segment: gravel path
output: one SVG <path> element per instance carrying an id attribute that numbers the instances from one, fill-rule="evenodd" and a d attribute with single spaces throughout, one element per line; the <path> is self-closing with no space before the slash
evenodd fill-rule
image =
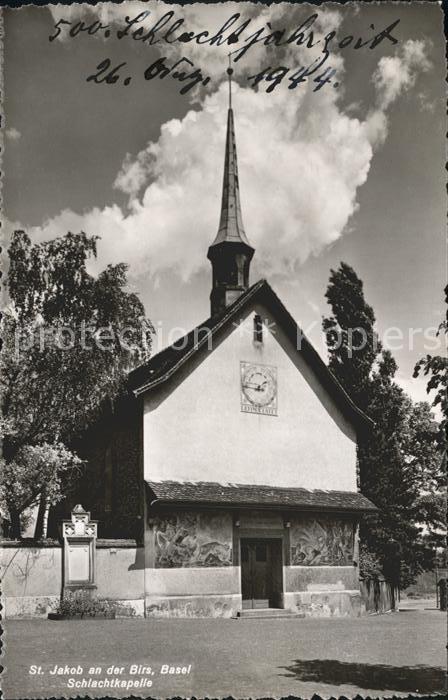
<path id="1" fill-rule="evenodd" d="M 316 693 L 322 697 L 362 695 L 376 697 L 413 693 L 428 694 L 443 693 L 445 685 L 446 651 L 446 615 L 436 610 L 409 610 L 398 613 L 353 619 L 218 620 L 80 620 L 57 622 L 42 620 L 6 620 L 3 696 L 8 700 L 23 698 L 128 696 L 166 698 L 175 696 L 221 698 L 232 696 L 236 698 L 284 697 L 290 695 L 310 698 Z M 94 688 L 92 683 L 106 680 L 126 683 L 145 680 L 147 685 L 142 687 Z M 50 674 L 56 665 L 83 669 L 81 673 Z M 161 673 L 163 665 L 188 669 L 178 674 Z M 68 686 L 72 683 L 90 681 L 90 687 Z M 151 666 L 132 673 L 131 665 Z M 107 673 L 112 665 L 119 669 Z M 99 668 L 98 674 L 88 671 Z"/>

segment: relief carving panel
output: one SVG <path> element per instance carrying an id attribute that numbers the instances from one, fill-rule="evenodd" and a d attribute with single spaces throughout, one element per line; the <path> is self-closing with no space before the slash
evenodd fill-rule
<path id="1" fill-rule="evenodd" d="M 353 561 L 354 539 L 354 526 L 352 522 L 330 518 L 323 518 L 316 519 L 302 519 L 294 521 L 291 525 L 291 565 L 314 566 L 327 565 L 342 566 L 351 565 Z"/>
<path id="2" fill-rule="evenodd" d="M 184 512 L 154 518 L 155 560 L 155 567 L 160 568 L 201 567 L 219 567 L 232 565 L 232 522 L 228 515 L 219 515 L 203 513 Z"/>

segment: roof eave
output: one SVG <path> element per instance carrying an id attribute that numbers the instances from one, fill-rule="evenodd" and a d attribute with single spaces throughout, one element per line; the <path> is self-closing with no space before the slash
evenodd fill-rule
<path id="1" fill-rule="evenodd" d="M 204 336 L 192 347 L 190 351 L 181 357 L 179 361 L 157 379 L 150 381 L 132 390 L 136 397 L 154 388 L 167 380 L 194 354 L 208 341 L 208 335 L 204 333 Z M 247 295 L 242 296 L 233 304 L 229 313 L 223 315 L 222 319 L 217 323 L 211 332 L 213 334 L 225 325 L 230 315 L 243 306 L 246 301 L 261 287 L 265 280 L 261 280 L 248 291 Z"/>
<path id="2" fill-rule="evenodd" d="M 310 512 L 328 512 L 344 514 L 362 514 L 378 512 L 378 508 L 372 504 L 370 507 L 347 507 L 324 505 L 297 505 L 281 503 L 267 503 L 263 502 L 259 503 L 247 502 L 236 503 L 213 500 L 208 501 L 204 500 L 196 501 L 192 499 L 162 499 L 156 498 L 151 502 L 151 506 L 195 508 L 216 508 L 236 510 L 248 509 L 255 510 L 275 510 L 301 512 L 305 511 Z"/>
<path id="3" fill-rule="evenodd" d="M 327 373 L 333 384 L 340 394 L 345 400 L 347 407 L 355 418 L 355 422 L 360 421 L 364 430 L 371 431 L 376 424 L 360 409 L 356 405 L 318 353 L 303 332 L 277 295 L 267 282 L 266 285 L 275 301 L 286 315 L 289 322 L 296 330 L 300 331 L 301 337 L 306 350 L 312 357 L 314 362 L 320 366 L 322 371 Z"/>

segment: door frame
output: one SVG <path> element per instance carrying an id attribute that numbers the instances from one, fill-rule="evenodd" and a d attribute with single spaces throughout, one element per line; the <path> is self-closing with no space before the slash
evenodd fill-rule
<path id="1" fill-rule="evenodd" d="M 235 525 L 234 530 L 233 565 L 241 568 L 241 539 L 260 540 L 281 540 L 281 546 L 282 556 L 281 577 L 282 583 L 281 588 L 281 592 L 280 608 L 284 608 L 285 580 L 285 567 L 289 565 L 290 561 L 289 529 L 271 528 L 262 529 L 252 528 L 240 528 Z M 239 592 L 242 597 L 242 584 L 241 571 L 240 569 L 239 580 Z"/>

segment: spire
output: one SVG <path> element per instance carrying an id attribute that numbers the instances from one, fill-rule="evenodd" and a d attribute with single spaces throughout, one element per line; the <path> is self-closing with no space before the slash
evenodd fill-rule
<path id="1" fill-rule="evenodd" d="M 228 71 L 229 103 L 227 121 L 227 130 L 220 221 L 217 235 L 209 248 L 207 257 L 211 260 L 213 271 L 213 287 L 211 295 L 211 307 L 212 315 L 220 311 L 231 303 L 249 287 L 249 267 L 254 250 L 249 243 L 244 228 L 241 210 L 234 122 L 232 106 L 232 82 L 231 78 L 233 71 L 230 65 L 230 54 Z"/>
<path id="2" fill-rule="evenodd" d="M 232 105 L 232 82 L 231 78 L 233 71 L 231 67 L 227 68 L 229 91 L 229 104 L 227 120 L 227 135 L 226 140 L 223 185 L 220 221 L 218 232 L 213 245 L 226 241 L 235 241 L 244 243 L 250 245 L 245 233 L 242 217 L 240 199 L 234 121 Z"/>

